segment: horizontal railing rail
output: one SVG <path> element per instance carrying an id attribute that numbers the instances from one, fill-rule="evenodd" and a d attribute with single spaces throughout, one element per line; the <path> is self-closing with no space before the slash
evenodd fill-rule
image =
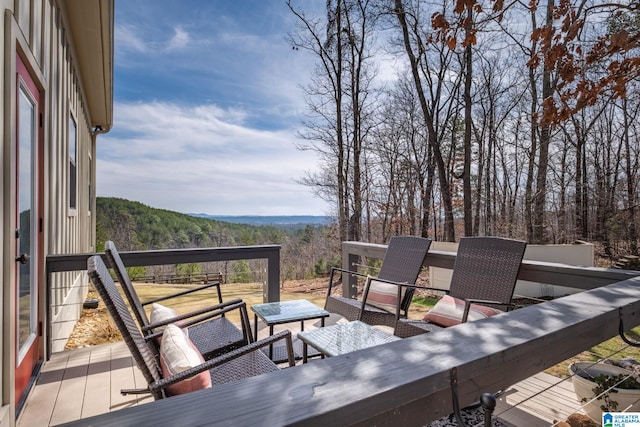
<path id="1" fill-rule="evenodd" d="M 523 260 L 520 270 L 518 279 L 537 283 L 564 286 L 583 290 L 587 290 L 639 276 L 640 272 L 636 271 L 591 267 L 573 266 L 564 264 Z M 343 242 L 342 249 L 342 265 L 343 269 L 356 271 L 359 264 L 360 257 L 383 259 L 387 246 L 360 242 Z M 423 265 L 428 266 L 452 269 L 455 261 L 455 253 L 451 252 L 430 250 Z M 349 275 L 343 275 L 343 295 L 355 296 L 357 276 Z"/>

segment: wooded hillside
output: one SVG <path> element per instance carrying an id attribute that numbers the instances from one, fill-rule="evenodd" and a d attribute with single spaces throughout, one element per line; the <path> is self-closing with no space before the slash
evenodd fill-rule
<path id="1" fill-rule="evenodd" d="M 295 231 L 289 231 L 272 226 L 256 226 L 218 221 L 150 207 L 138 202 L 117 198 L 97 197 L 96 239 L 97 251 L 103 251 L 105 240 L 113 240 L 120 251 L 256 245 L 276 244 L 281 246 L 281 276 L 283 280 L 307 278 L 325 273 L 329 266 L 339 260 L 339 247 L 332 247 L 331 240 L 332 226 L 311 226 Z M 222 272 L 226 281 L 239 281 L 246 282 L 263 280 L 264 269 L 261 265 L 261 261 L 214 263 L 210 265 L 170 266 L 146 269 L 141 268 L 133 273 L 143 277 L 155 274 L 192 274 L 210 272 Z"/>

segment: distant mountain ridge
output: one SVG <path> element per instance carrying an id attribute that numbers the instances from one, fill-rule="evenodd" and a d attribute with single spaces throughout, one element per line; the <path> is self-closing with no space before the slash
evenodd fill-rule
<path id="1" fill-rule="evenodd" d="M 203 213 L 189 213 L 191 216 L 232 223 L 254 225 L 260 226 L 265 225 L 280 226 L 303 225 L 327 225 L 331 223 L 333 218 L 329 216 L 299 215 L 266 216 L 252 215 L 211 215 Z"/>

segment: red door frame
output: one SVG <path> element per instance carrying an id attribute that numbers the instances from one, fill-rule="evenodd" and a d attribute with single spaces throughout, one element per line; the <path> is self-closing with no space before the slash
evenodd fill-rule
<path id="1" fill-rule="evenodd" d="M 31 281 L 35 283 L 36 300 L 36 306 L 31 309 L 36 311 L 36 338 L 19 364 L 19 318 L 15 318 L 15 347 L 14 352 L 16 359 L 15 382 L 15 401 L 19 402 L 27 388 L 37 365 L 42 356 L 41 306 L 43 299 L 40 293 L 40 286 L 42 274 L 41 263 L 43 242 L 42 217 L 41 219 L 43 192 L 43 144 L 42 107 L 43 95 L 36 85 L 32 76 L 25 65 L 19 54 L 16 53 L 16 91 L 14 101 L 16 112 L 16 138 L 14 142 L 16 149 L 15 178 L 16 182 L 14 198 L 16 207 L 14 212 L 16 225 L 20 222 L 18 207 L 18 166 L 19 156 L 18 143 L 19 133 L 18 124 L 19 120 L 18 101 L 20 94 L 20 81 L 27 88 L 36 103 L 36 145 L 33 149 L 37 159 L 37 171 L 31 171 L 35 186 L 35 203 L 33 215 L 36 219 L 36 229 L 31 232 L 37 232 L 36 247 L 32 249 L 37 255 L 33 261 L 37 263 L 36 267 L 33 271 L 36 277 L 32 277 Z M 19 270 L 17 262 L 13 265 L 16 270 L 14 287 L 16 294 L 15 304 L 19 303 Z M 16 308 L 16 317 L 19 312 Z M 17 250 L 16 255 L 20 255 Z"/>

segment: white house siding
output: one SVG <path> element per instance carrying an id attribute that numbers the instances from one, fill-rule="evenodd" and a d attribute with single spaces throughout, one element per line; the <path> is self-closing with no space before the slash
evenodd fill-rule
<path id="1" fill-rule="evenodd" d="M 74 51 L 69 32 L 66 28 L 64 11 L 59 8 L 50 8 L 47 21 L 53 23 L 51 27 L 49 51 L 51 56 L 47 61 L 50 65 L 46 71 L 52 96 L 48 97 L 49 107 L 50 157 L 47 162 L 50 171 L 46 175 L 50 180 L 47 193 L 56 197 L 48 197 L 46 204 L 48 212 L 47 221 L 49 230 L 47 247 L 49 254 L 86 253 L 94 250 L 94 230 L 89 212 L 88 175 L 93 168 L 88 164 L 91 152 L 91 159 L 95 159 L 94 140 L 91 134 L 91 128 L 81 79 L 74 64 Z M 88 282 L 84 272 L 56 273 L 52 279 L 51 305 L 50 310 L 52 330 L 51 334 L 52 352 L 61 351 L 81 311 L 81 305 L 86 295 Z M 74 116 L 77 127 L 76 165 L 77 169 L 77 197 L 75 210 L 69 207 L 69 117 Z"/>
<path id="2" fill-rule="evenodd" d="M 83 85 L 80 63 L 86 68 L 87 62 L 100 61 L 100 57 L 79 60 L 72 30 L 77 29 L 78 17 L 69 18 L 69 7 L 76 13 L 94 12 L 97 8 L 103 16 L 113 16 L 113 0 L 0 0 L 2 10 L 0 40 L 3 52 L 3 60 L 0 69 L 0 95 L 4 101 L 0 105 L 0 119 L 3 125 L 0 182 L 3 204 L 0 212 L 1 262 L 2 290 L 0 294 L 0 315 L 3 325 L 0 342 L 0 359 L 2 386 L 0 390 L 0 426 L 15 425 L 16 405 L 14 388 L 15 354 L 15 299 L 16 254 L 13 236 L 16 226 L 14 217 L 15 203 L 12 199 L 15 183 L 14 152 L 15 128 L 15 59 L 17 48 L 25 52 L 25 65 L 33 71 L 36 84 L 45 90 L 42 102 L 44 124 L 43 183 L 43 252 L 39 263 L 41 272 L 45 271 L 45 256 L 52 254 L 83 253 L 95 251 L 95 217 L 91 215 L 95 205 L 95 195 L 89 192 L 89 180 L 95 190 L 95 157 L 95 136 L 91 130 L 97 123 L 107 130 L 111 124 L 96 120 L 88 106 L 88 90 Z M 42 357 L 49 351 L 61 350 L 79 315 L 87 290 L 87 279 L 84 271 L 54 275 L 49 310 L 42 304 L 41 320 L 51 322 L 51 336 L 47 337 L 44 329 L 43 345 L 47 347 L 50 337 L 51 348 L 42 348 Z M 77 128 L 77 202 L 75 211 L 69 208 L 69 155 L 68 134 L 70 113 L 75 117 Z M 43 273 L 39 283 L 39 297 L 45 302 L 46 278 Z M 113 93 L 108 93 L 103 103 L 111 113 Z M 108 30 L 107 45 L 112 48 L 113 19 Z M 112 88 L 112 61 L 107 55 L 110 82 L 105 87 Z M 104 35 L 93 25 L 92 30 L 104 40 Z"/>

